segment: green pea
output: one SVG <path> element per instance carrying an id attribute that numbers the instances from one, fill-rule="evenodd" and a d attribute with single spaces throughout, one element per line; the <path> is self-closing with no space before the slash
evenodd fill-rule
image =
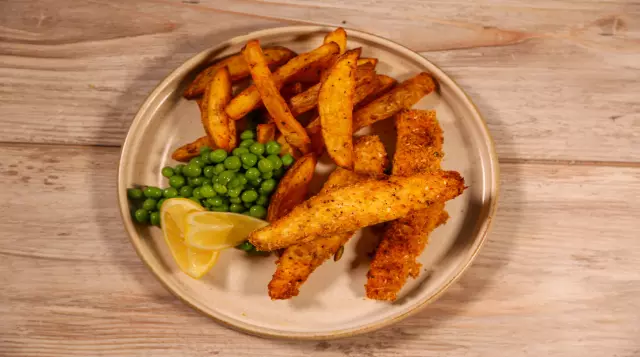
<path id="1" fill-rule="evenodd" d="M 215 166 L 214 167 L 214 172 L 217 176 L 218 175 L 226 170 L 224 164 L 220 163 Z"/>
<path id="2" fill-rule="evenodd" d="M 170 188 L 165 188 L 163 191 L 163 196 L 166 198 L 174 198 L 178 196 L 178 194 L 179 194 L 177 189 L 172 187 L 168 187 Z"/>
<path id="3" fill-rule="evenodd" d="M 191 200 L 196 203 L 200 205 L 201 203 L 199 198 L 192 196 L 187 199 Z"/>
<path id="4" fill-rule="evenodd" d="M 257 179 L 253 179 L 248 181 L 248 185 L 249 185 L 256 188 L 259 187 L 263 179 L 259 177 Z"/>
<path id="5" fill-rule="evenodd" d="M 275 141 L 268 141 L 265 147 L 267 154 L 279 154 L 281 150 L 281 146 Z"/>
<path id="6" fill-rule="evenodd" d="M 273 176 L 277 179 L 279 179 L 284 175 L 285 171 L 284 167 L 282 167 L 273 171 Z"/>
<path id="7" fill-rule="evenodd" d="M 198 156 L 193 158 L 189 161 L 189 165 L 195 165 L 201 168 L 205 166 L 206 165 L 205 163 L 200 156 Z"/>
<path id="8" fill-rule="evenodd" d="M 173 175 L 169 180 L 169 185 L 174 188 L 179 189 L 183 186 L 185 185 L 185 179 L 183 176 L 177 175 Z"/>
<path id="9" fill-rule="evenodd" d="M 207 185 L 212 186 L 212 180 L 208 178 L 204 177 L 201 177 L 202 181 L 202 185 L 200 186 L 204 186 Z"/>
<path id="10" fill-rule="evenodd" d="M 230 211 L 236 213 L 240 213 L 244 211 L 245 209 L 245 207 L 241 204 L 236 203 L 232 203 L 230 206 Z"/>
<path id="11" fill-rule="evenodd" d="M 242 165 L 240 158 L 236 156 L 232 156 L 225 159 L 224 164 L 225 168 L 232 170 L 239 169 Z"/>
<path id="12" fill-rule="evenodd" d="M 244 242 L 236 246 L 236 248 L 245 251 L 250 251 L 255 249 L 255 248 L 252 243 L 251 243 L 248 241 L 244 241 Z"/>
<path id="13" fill-rule="evenodd" d="M 202 147 L 201 147 L 199 151 L 201 153 L 199 154 L 209 153 L 213 150 L 208 146 L 204 146 Z"/>
<path id="14" fill-rule="evenodd" d="M 211 162 L 216 163 L 221 163 L 226 159 L 228 155 L 226 151 L 222 149 L 216 149 L 209 154 L 209 158 Z"/>
<path id="15" fill-rule="evenodd" d="M 245 139 L 247 140 L 242 140 L 240 144 L 239 145 L 240 148 L 244 148 L 248 149 L 255 141 L 251 139 Z"/>
<path id="16" fill-rule="evenodd" d="M 156 205 L 156 210 L 160 211 L 162 206 L 162 204 L 167 200 L 164 198 L 162 199 L 160 199 Z"/>
<path id="17" fill-rule="evenodd" d="M 209 166 L 205 166 L 205 167 L 203 171 L 203 175 L 208 178 L 212 178 L 215 174 L 215 170 L 214 166 Z"/>
<path id="18" fill-rule="evenodd" d="M 240 181 L 241 185 L 246 185 L 248 181 L 245 175 L 240 173 L 238 173 L 237 175 L 236 173 L 236 178 Z"/>
<path id="19" fill-rule="evenodd" d="M 216 192 L 214 191 L 213 187 L 206 185 L 208 186 L 202 186 L 200 189 L 200 193 L 203 198 L 210 198 L 216 196 Z"/>
<path id="20" fill-rule="evenodd" d="M 180 189 L 180 196 L 187 198 L 192 196 L 193 194 L 193 188 L 189 186 L 185 186 L 181 188 Z"/>
<path id="21" fill-rule="evenodd" d="M 182 173 L 182 169 L 183 169 L 185 165 L 183 164 L 179 164 L 174 167 L 174 174 L 177 175 L 181 175 Z"/>
<path id="22" fill-rule="evenodd" d="M 249 214 L 254 217 L 259 218 L 263 218 L 265 217 L 267 212 L 265 208 L 265 207 L 258 205 L 253 205 L 249 210 Z"/>
<path id="23" fill-rule="evenodd" d="M 233 188 L 237 188 L 242 186 L 241 182 L 240 181 L 237 177 L 234 177 L 227 185 L 227 186 L 229 189 Z"/>
<path id="24" fill-rule="evenodd" d="M 217 177 L 218 184 L 226 185 L 235 177 L 235 173 L 232 171 L 228 170 L 223 172 Z"/>
<path id="25" fill-rule="evenodd" d="M 259 178 L 261 174 L 260 171 L 256 168 L 249 168 L 245 173 L 245 175 L 246 179 L 251 180 Z"/>
<path id="26" fill-rule="evenodd" d="M 281 159 L 285 167 L 286 165 L 287 167 L 293 164 L 294 160 L 293 156 L 291 154 L 287 154 L 283 156 L 282 157 Z"/>
<path id="27" fill-rule="evenodd" d="M 213 207 L 222 205 L 223 203 L 223 199 L 220 197 L 216 197 L 210 198 L 207 199 L 206 202 Z"/>
<path id="28" fill-rule="evenodd" d="M 242 191 L 241 198 L 244 203 L 245 202 L 253 202 L 257 200 L 259 195 L 258 194 L 256 191 L 251 189 L 252 190 L 247 190 L 243 192 Z"/>
<path id="29" fill-rule="evenodd" d="M 143 192 L 141 189 L 137 188 L 132 188 L 127 190 L 127 194 L 130 199 L 141 199 L 143 196 Z"/>
<path id="30" fill-rule="evenodd" d="M 251 166 L 245 165 L 243 164 L 242 168 L 246 171 L 247 170 L 251 168 Z"/>
<path id="31" fill-rule="evenodd" d="M 226 194 L 228 191 L 227 187 L 221 184 L 217 183 L 215 184 L 214 184 L 213 188 L 217 193 L 222 194 Z"/>
<path id="32" fill-rule="evenodd" d="M 229 199 L 230 202 L 233 203 L 241 204 L 242 202 L 240 198 L 238 197 L 232 197 L 232 195 Z"/>
<path id="33" fill-rule="evenodd" d="M 265 145 L 261 143 L 257 142 L 255 142 L 249 147 L 249 151 L 254 154 L 257 155 L 262 155 L 265 151 Z"/>
<path id="34" fill-rule="evenodd" d="M 240 155 L 241 162 L 242 160 L 243 167 L 250 167 L 248 168 L 255 166 L 258 160 L 258 156 L 252 153 L 244 153 Z"/>
<path id="35" fill-rule="evenodd" d="M 151 225 L 160 226 L 160 213 L 156 211 L 152 212 L 151 211 L 150 217 L 149 215 Z"/>
<path id="36" fill-rule="evenodd" d="M 205 153 L 201 153 L 200 157 L 201 159 L 204 163 L 206 165 L 210 164 L 211 162 L 209 158 L 209 152 L 203 152 Z"/>
<path id="37" fill-rule="evenodd" d="M 243 202 L 243 204 L 247 209 L 251 208 L 254 204 L 253 202 Z"/>
<path id="38" fill-rule="evenodd" d="M 204 182 L 204 177 L 199 176 L 197 177 L 190 177 L 188 180 L 190 186 L 195 187 L 201 186 Z"/>
<path id="39" fill-rule="evenodd" d="M 245 140 L 249 139 L 253 139 L 255 135 L 253 131 L 249 130 L 244 130 L 240 135 L 240 139 Z"/>
<path id="40" fill-rule="evenodd" d="M 195 187 L 192 194 L 192 197 L 199 199 L 201 199 L 203 198 L 201 194 L 201 188 L 199 187 Z"/>
<path id="41" fill-rule="evenodd" d="M 274 165 L 272 161 L 267 159 L 261 159 L 258 163 L 258 170 L 263 173 L 268 172 L 272 172 L 270 171 L 274 170 Z"/>
<path id="42" fill-rule="evenodd" d="M 142 223 L 147 222 L 149 218 L 149 212 L 146 210 L 142 208 L 138 209 L 134 212 L 134 217 L 137 222 Z"/>
<path id="43" fill-rule="evenodd" d="M 169 178 L 173 176 L 174 174 L 174 169 L 168 166 L 166 167 L 164 167 L 161 172 L 164 177 Z"/>
<path id="44" fill-rule="evenodd" d="M 202 169 L 198 164 L 190 163 L 189 164 L 185 166 L 182 170 L 183 175 L 187 177 L 196 177 L 200 176 Z M 195 158 L 193 159 L 199 159 L 199 157 Z"/>
<path id="45" fill-rule="evenodd" d="M 239 197 L 242 191 L 242 189 L 240 188 L 229 188 L 228 191 L 228 196 L 234 198 L 235 198 Z"/>
<path id="46" fill-rule="evenodd" d="M 283 162 L 282 161 L 277 155 L 270 155 L 266 158 L 269 160 L 274 164 L 274 170 L 281 168 L 283 166 Z"/>
<path id="47" fill-rule="evenodd" d="M 271 179 L 267 179 L 261 183 L 261 188 L 264 192 L 269 193 L 274 191 L 276 187 L 277 183 L 275 180 Z"/>
<path id="48" fill-rule="evenodd" d="M 151 198 L 147 198 L 144 202 L 143 201 L 142 208 L 148 211 L 149 211 L 153 210 L 156 206 L 157 202 L 156 200 Z"/>
<path id="49" fill-rule="evenodd" d="M 268 196 L 264 195 L 260 195 L 258 199 L 255 201 L 256 205 L 265 206 L 266 208 L 268 201 L 269 201 Z"/>
<path id="50" fill-rule="evenodd" d="M 224 212 L 228 212 L 230 207 L 229 204 L 224 203 L 222 205 L 218 206 L 216 206 L 212 207 L 212 211 Z"/>
<path id="51" fill-rule="evenodd" d="M 239 157 L 244 153 L 248 153 L 250 151 L 246 148 L 242 147 L 237 147 L 239 148 L 236 148 L 232 151 L 233 155 Z"/>
<path id="52" fill-rule="evenodd" d="M 271 179 L 273 176 L 274 175 L 273 172 L 266 172 L 261 175 L 261 177 L 264 179 Z"/>
<path id="53" fill-rule="evenodd" d="M 143 190 L 143 194 L 146 198 L 150 198 L 159 199 L 162 197 L 162 191 L 160 188 L 152 186 L 148 186 Z"/>

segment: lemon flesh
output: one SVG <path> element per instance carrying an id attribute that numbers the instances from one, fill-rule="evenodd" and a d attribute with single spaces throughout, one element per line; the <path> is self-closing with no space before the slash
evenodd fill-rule
<path id="1" fill-rule="evenodd" d="M 197 211 L 194 210 L 187 213 L 185 219 L 185 243 L 192 248 L 217 251 L 235 246 L 243 242 L 254 231 L 269 224 L 265 221 L 245 215 L 223 212 Z"/>

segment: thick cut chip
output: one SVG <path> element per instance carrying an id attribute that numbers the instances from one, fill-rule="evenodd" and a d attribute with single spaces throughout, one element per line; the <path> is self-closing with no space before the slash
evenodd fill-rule
<path id="1" fill-rule="evenodd" d="M 295 75 L 310 68 L 313 64 L 319 61 L 331 60 L 339 54 L 339 46 L 334 43 L 329 43 L 321 46 L 313 51 L 296 56 L 280 67 L 273 73 L 273 80 L 274 84 L 278 90 L 286 83 L 290 81 L 295 82 Z M 234 97 L 227 106 L 225 110 L 231 119 L 238 120 L 259 106 L 262 101 L 260 93 L 255 85 L 251 85 Z"/>
<path id="2" fill-rule="evenodd" d="M 302 126 L 291 113 L 285 101 L 280 94 L 278 88 L 266 63 L 258 40 L 253 40 L 248 42 L 243 51 L 246 60 L 249 65 L 255 86 L 258 90 L 266 109 L 273 118 L 278 129 L 284 136 L 287 142 L 305 154 L 309 151 L 310 140 L 305 130 Z"/>
<path id="3" fill-rule="evenodd" d="M 357 184 L 315 196 L 294 208 L 289 214 L 266 227 L 252 233 L 249 240 L 258 250 L 269 251 L 309 241 L 321 236 L 327 236 L 349 232 L 368 226 L 397 219 L 432 202 L 449 200 L 458 196 L 464 191 L 464 179 L 456 171 L 433 171 L 406 177 L 398 177 L 394 176 L 381 180 L 370 179 Z"/>
<path id="4" fill-rule="evenodd" d="M 365 96 L 362 100 L 356 103 L 356 110 L 365 106 L 374 100 L 388 92 L 391 89 L 398 83 L 394 78 L 384 75 L 376 75 L 376 86 L 374 90 L 370 93 Z"/>
<path id="5" fill-rule="evenodd" d="M 354 132 L 366 126 L 368 126 L 378 121 L 386 119 L 394 115 L 404 109 L 409 109 L 423 97 L 428 94 L 434 91 L 436 87 L 436 83 L 432 76 L 425 72 L 423 72 L 405 81 L 387 93 L 376 99 L 367 105 L 357 110 L 353 115 L 353 128 Z"/>
<path id="6" fill-rule="evenodd" d="M 230 140 L 229 119 L 224 109 L 231 97 L 231 81 L 229 73 L 225 66 L 216 71 L 211 82 L 207 86 L 203 99 L 202 104 L 201 120 L 205 130 L 211 141 L 218 147 L 227 151 L 231 151 Z"/>
<path id="7" fill-rule="evenodd" d="M 242 55 L 238 53 L 217 62 L 200 72 L 194 80 L 184 92 L 184 97 L 188 99 L 193 99 L 203 95 L 206 87 L 212 80 L 216 71 L 227 66 L 232 82 L 246 78 L 250 75 L 249 69 Z M 284 47 L 275 47 L 265 48 L 264 53 L 270 67 L 273 71 L 279 66 L 285 63 L 295 56 L 296 53 Z"/>
<path id="8" fill-rule="evenodd" d="M 356 62 L 362 50 L 358 48 L 347 52 L 338 59 L 330 69 L 326 78 L 321 85 L 318 98 L 318 110 L 321 123 L 322 136 L 329 155 L 337 165 L 349 170 L 353 168 L 353 146 L 352 119 L 354 102 L 353 102 L 356 85 L 355 75 L 356 71 Z"/>
<path id="9" fill-rule="evenodd" d="M 271 123 L 266 123 L 268 124 L 258 124 L 256 129 L 257 133 L 257 140 L 259 143 L 266 144 L 267 142 L 275 140 L 276 131 L 276 127 L 275 124 Z"/>
<path id="10" fill-rule="evenodd" d="M 307 154 L 301 158 L 287 171 L 285 175 L 280 181 L 276 190 L 271 199 L 268 210 L 267 221 L 274 221 L 290 212 L 293 208 L 305 200 L 311 180 L 315 171 L 315 167 L 317 163 L 317 159 L 314 154 Z"/>
<path id="11" fill-rule="evenodd" d="M 183 162 L 187 162 L 193 158 L 200 155 L 200 149 L 207 146 L 214 149 L 215 147 L 211 142 L 208 136 L 204 136 L 195 140 L 194 142 L 186 144 L 180 147 L 173 152 L 171 156 L 174 160 Z"/>

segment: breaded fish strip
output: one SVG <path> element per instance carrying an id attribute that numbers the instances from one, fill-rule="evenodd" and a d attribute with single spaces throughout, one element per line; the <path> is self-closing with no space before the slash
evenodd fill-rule
<path id="1" fill-rule="evenodd" d="M 400 218 L 415 210 L 424 208 L 427 203 L 449 200 L 461 194 L 464 189 L 464 180 L 457 171 L 433 171 L 406 177 L 392 176 L 383 180 L 369 179 L 359 183 L 315 196 L 295 207 L 289 214 L 265 227 L 255 231 L 250 235 L 249 240 L 258 250 L 269 251 L 313 240 L 320 236 L 327 236 L 355 231 L 360 228 Z"/>
<path id="2" fill-rule="evenodd" d="M 298 244 L 286 248 L 284 252 L 277 262 L 277 268 L 269 285 L 269 294 L 272 299 L 288 299 L 298 295 L 300 287 L 308 278 L 311 273 L 326 260 L 332 256 L 352 237 L 355 232 L 349 232 L 316 239 L 306 243 Z M 320 193 L 354 184 L 365 178 L 361 175 L 368 175 L 378 176 L 383 174 L 385 168 L 388 164 L 387 154 L 383 144 L 377 136 L 364 136 L 357 139 L 354 144 L 355 160 L 354 159 L 355 169 L 360 175 L 342 168 L 337 168 L 329 177 Z"/>
<path id="3" fill-rule="evenodd" d="M 432 203 L 426 208 L 412 212 L 408 215 L 390 223 L 386 229 L 382 240 L 378 247 L 368 273 L 368 280 L 365 286 L 367 297 L 372 299 L 393 301 L 397 298 L 397 294 L 406 282 L 408 276 L 417 277 L 421 266 L 416 260 L 423 251 L 427 243 L 429 235 L 433 229 L 446 222 L 448 216 L 444 209 L 444 201 L 437 201 Z M 393 165 L 393 175 L 406 176 L 426 171 L 439 169 L 442 156 L 443 133 L 436 119 L 436 111 L 406 110 L 397 115 L 396 119 L 397 137 L 397 144 Z"/>

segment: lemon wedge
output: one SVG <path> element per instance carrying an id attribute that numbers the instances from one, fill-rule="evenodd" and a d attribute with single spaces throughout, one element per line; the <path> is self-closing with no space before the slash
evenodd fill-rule
<path id="1" fill-rule="evenodd" d="M 189 246 L 197 249 L 212 250 L 216 251 L 236 246 L 244 241 L 249 235 L 253 231 L 268 225 L 266 221 L 254 218 L 246 215 L 222 212 L 198 211 L 193 210 L 186 214 L 185 221 L 185 243 Z"/>
<path id="2" fill-rule="evenodd" d="M 184 230 L 187 216 L 191 213 L 204 211 L 204 208 L 198 204 L 188 199 L 182 198 L 173 198 L 165 201 L 162 206 L 160 214 L 162 231 L 163 231 L 165 240 L 171 252 L 173 257 L 181 270 L 193 278 L 200 278 L 211 269 L 217 260 L 219 255 L 217 251 L 204 250 L 188 246 L 185 242 Z"/>

